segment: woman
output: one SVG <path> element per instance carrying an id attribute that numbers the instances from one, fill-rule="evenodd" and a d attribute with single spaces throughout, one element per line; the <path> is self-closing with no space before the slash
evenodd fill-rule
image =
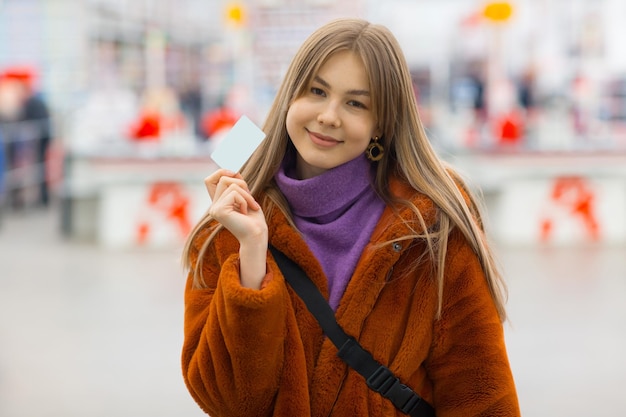
<path id="1" fill-rule="evenodd" d="M 325 24 L 307 39 L 293 59 L 263 128 L 266 138 L 239 174 L 219 169 L 204 180 L 213 203 L 189 237 L 183 255 L 189 274 L 185 297 L 185 337 L 182 358 L 184 378 L 191 395 L 210 416 L 403 416 L 390 401 L 368 387 L 361 375 L 346 366 L 298 296 L 289 287 L 268 248 L 269 243 L 300 265 L 329 301 L 340 325 L 379 361 L 435 408 L 437 416 L 519 416 L 519 406 L 505 348 L 502 323 L 505 319 L 502 279 L 497 271 L 472 198 L 456 174 L 439 160 L 431 147 L 419 119 L 409 70 L 397 41 L 386 28 L 360 20 L 344 19 Z"/>

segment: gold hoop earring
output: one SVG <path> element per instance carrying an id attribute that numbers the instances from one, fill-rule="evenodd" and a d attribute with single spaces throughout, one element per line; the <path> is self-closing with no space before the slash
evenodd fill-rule
<path id="1" fill-rule="evenodd" d="M 378 144 L 379 137 L 377 136 L 372 139 L 372 140 L 366 149 L 365 153 L 367 158 L 371 161 L 374 162 L 378 161 L 382 159 L 385 151 L 383 146 L 379 142 Z"/>

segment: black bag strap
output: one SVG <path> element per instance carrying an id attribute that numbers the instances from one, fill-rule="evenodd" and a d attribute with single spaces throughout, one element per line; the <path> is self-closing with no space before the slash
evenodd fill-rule
<path id="1" fill-rule="evenodd" d="M 390 369 L 376 361 L 371 354 L 360 345 L 356 339 L 348 335 L 337 322 L 334 312 L 315 284 L 311 281 L 301 267 L 277 249 L 270 245 L 269 249 L 288 283 L 303 301 L 309 310 L 317 320 L 326 335 L 338 349 L 338 356 L 351 367 L 364 377 L 369 387 L 391 401 L 402 412 L 413 417 L 435 417 L 435 409 L 409 387 L 401 383 L 399 379 L 392 373 Z"/>

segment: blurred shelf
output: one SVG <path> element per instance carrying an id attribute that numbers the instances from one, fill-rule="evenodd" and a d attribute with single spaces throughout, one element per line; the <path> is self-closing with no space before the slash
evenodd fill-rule
<path id="1" fill-rule="evenodd" d="M 463 173 L 469 176 L 470 181 L 478 185 L 485 190 L 496 190 L 501 188 L 511 181 L 519 180 L 542 179 L 569 176 L 579 176 L 596 179 L 609 178 L 623 179 L 626 187 L 626 151 L 611 152 L 607 151 L 579 151 L 575 152 L 557 151 L 543 152 L 531 151 L 496 150 L 498 151 L 461 152 L 450 155 L 447 159 Z"/>

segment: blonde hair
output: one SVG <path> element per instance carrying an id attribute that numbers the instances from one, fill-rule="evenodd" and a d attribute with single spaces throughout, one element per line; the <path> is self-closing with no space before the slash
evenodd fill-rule
<path id="1" fill-rule="evenodd" d="M 409 206 L 413 210 L 422 231 L 402 239 L 422 238 L 427 242 L 428 252 L 436 266 L 436 279 L 438 286 L 438 317 L 441 313 L 445 264 L 449 235 L 454 228 L 458 228 L 467 240 L 479 259 L 500 318 L 504 321 L 506 317 L 504 306 L 506 287 L 495 263 L 493 254 L 487 242 L 475 203 L 476 199 L 454 171 L 438 158 L 428 139 L 419 117 L 412 81 L 404 55 L 396 39 L 386 27 L 358 19 L 339 19 L 326 24 L 317 30 L 303 43 L 290 65 L 269 112 L 263 129 L 267 137 L 241 170 L 254 198 L 266 197 L 260 202 L 267 217 L 273 208 L 279 208 L 291 219 L 289 207 L 273 181 L 273 177 L 279 168 L 290 142 L 286 128 L 286 114 L 292 101 L 303 94 L 320 68 L 335 52 L 348 50 L 356 53 L 362 60 L 369 78 L 374 117 L 382 134 L 380 141 L 386 151 L 382 160 L 378 162 L 374 187 L 381 197 L 392 207 L 399 203 Z M 395 175 L 415 189 L 432 199 L 438 209 L 435 227 L 428 228 L 422 214 L 410 201 L 400 201 L 389 191 L 389 177 Z M 199 233 L 208 226 L 212 219 L 207 213 L 192 231 L 185 245 L 182 259 L 188 269 L 192 267 L 190 258 L 192 243 Z M 201 247 L 197 263 L 194 267 L 195 285 L 202 286 L 204 281 L 201 275 L 203 254 L 213 238 L 222 227 L 217 225 Z"/>

